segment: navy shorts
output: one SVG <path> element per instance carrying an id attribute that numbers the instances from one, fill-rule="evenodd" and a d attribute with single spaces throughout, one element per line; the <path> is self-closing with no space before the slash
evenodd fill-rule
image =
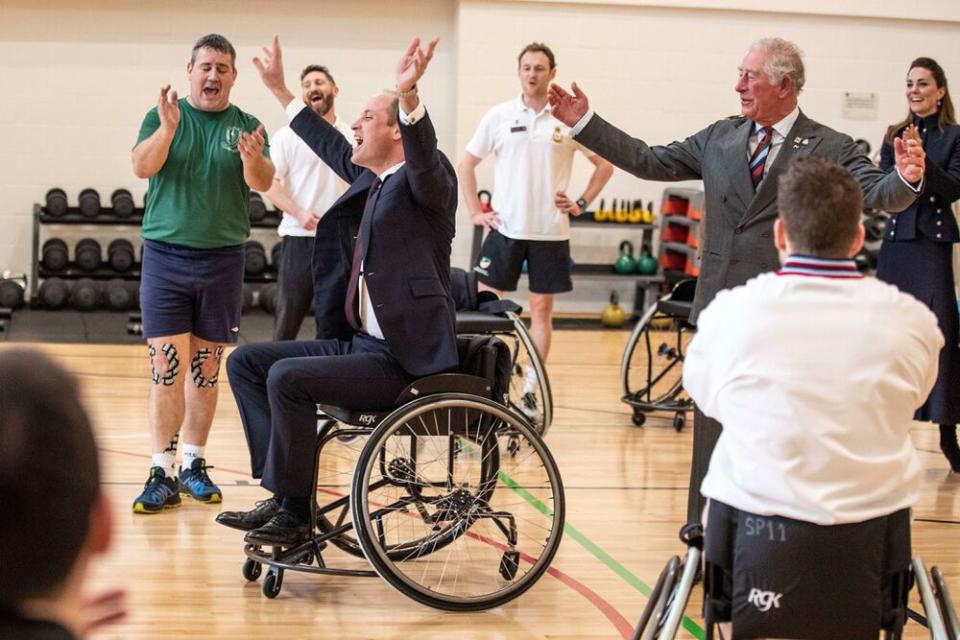
<path id="1" fill-rule="evenodd" d="M 481 248 L 479 258 L 473 270 L 478 274 L 479 281 L 493 288 L 504 291 L 515 291 L 525 259 L 529 278 L 529 290 L 534 293 L 545 294 L 563 293 L 572 290 L 571 269 L 572 265 L 568 240 L 550 241 L 522 240 L 509 238 L 496 231 L 490 231 Z"/>
<path id="2" fill-rule="evenodd" d="M 157 241 L 143 240 L 140 293 L 143 333 L 144 338 L 164 337 L 187 333 L 214 343 L 232 343 L 237 341 L 243 299 L 242 290 L 244 274 L 244 245 L 212 249 L 195 249 Z"/>

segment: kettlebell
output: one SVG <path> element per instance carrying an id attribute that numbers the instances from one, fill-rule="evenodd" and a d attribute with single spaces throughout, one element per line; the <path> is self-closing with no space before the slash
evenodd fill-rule
<path id="1" fill-rule="evenodd" d="M 625 320 L 626 315 L 623 309 L 618 305 L 618 292 L 612 291 L 610 295 L 610 303 L 604 307 L 601 313 L 601 321 L 604 326 L 614 328 L 618 328 L 622 326 Z"/>
<path id="2" fill-rule="evenodd" d="M 602 222 L 606 221 L 608 216 L 605 207 L 605 202 L 602 198 L 596 210 L 593 214 L 593 220 L 596 222 Z"/>
<path id="3" fill-rule="evenodd" d="M 492 203 L 492 196 L 490 192 L 486 190 L 479 190 L 477 196 L 481 207 L 481 211 L 485 213 L 493 211 L 491 201 Z"/>
<path id="4" fill-rule="evenodd" d="M 642 200 L 634 200 L 632 209 L 629 216 L 629 222 L 632 224 L 637 224 L 643 222 L 643 217 Z"/>
<path id="5" fill-rule="evenodd" d="M 657 271 L 658 265 L 657 260 L 653 257 L 649 245 L 643 245 L 640 255 L 636 262 L 636 268 L 638 273 L 642 275 L 655 275 Z"/>
<path id="6" fill-rule="evenodd" d="M 647 206 L 647 207 L 643 212 L 643 223 L 648 224 L 652 224 L 654 221 L 654 214 L 653 210 L 654 206 L 652 201 L 650 201 Z"/>
<path id="7" fill-rule="evenodd" d="M 634 247 L 630 241 L 624 240 L 619 244 L 619 256 L 615 262 L 614 269 L 617 273 L 625 275 L 634 273 L 636 270 L 636 261 L 633 256 Z"/>
<path id="8" fill-rule="evenodd" d="M 616 223 L 627 223 L 629 219 L 630 214 L 628 210 L 628 204 L 626 200 L 622 200 L 620 203 L 620 207 L 616 209 L 615 217 Z"/>

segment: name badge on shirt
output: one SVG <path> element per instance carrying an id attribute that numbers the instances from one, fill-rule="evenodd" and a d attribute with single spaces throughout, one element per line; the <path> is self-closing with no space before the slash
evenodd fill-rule
<path id="1" fill-rule="evenodd" d="M 527 131 L 527 127 L 523 125 L 521 125 L 517 126 L 511 127 L 510 131 L 511 133 L 522 132 Z"/>

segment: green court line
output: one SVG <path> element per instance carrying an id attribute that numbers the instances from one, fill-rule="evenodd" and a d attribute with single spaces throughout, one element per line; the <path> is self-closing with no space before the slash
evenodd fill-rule
<path id="1" fill-rule="evenodd" d="M 644 582 L 573 526 L 568 523 L 564 523 L 564 532 L 610 569 L 643 595 L 648 598 L 652 592 L 651 587 Z M 549 517 L 553 517 L 553 511 L 504 473 L 498 471 L 499 479 L 540 512 Z M 684 616 L 682 620 L 682 627 L 699 640 L 705 640 L 705 630 L 691 618 Z"/>

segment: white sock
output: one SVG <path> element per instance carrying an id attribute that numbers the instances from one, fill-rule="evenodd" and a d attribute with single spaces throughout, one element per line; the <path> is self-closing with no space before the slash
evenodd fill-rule
<path id="1" fill-rule="evenodd" d="M 535 368 L 532 366 L 527 366 L 524 389 L 524 394 L 534 392 L 538 386 L 537 382 L 538 380 Z"/>
<path id="2" fill-rule="evenodd" d="M 174 478 L 176 474 L 175 451 L 168 451 L 153 454 L 152 459 L 152 466 L 161 467 L 164 471 L 167 478 Z"/>
<path id="3" fill-rule="evenodd" d="M 204 457 L 205 446 L 201 446 L 184 443 L 183 448 L 183 453 L 181 467 L 182 470 L 187 470 L 191 469 L 195 459 L 202 458 Z"/>

